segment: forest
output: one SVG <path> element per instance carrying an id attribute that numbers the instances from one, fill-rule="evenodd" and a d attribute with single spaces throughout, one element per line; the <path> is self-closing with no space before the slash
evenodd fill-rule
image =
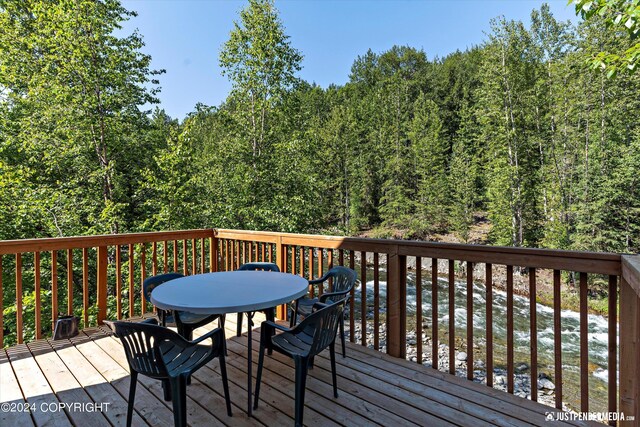
<path id="1" fill-rule="evenodd" d="M 142 34 L 116 35 L 123 21 L 136 17 L 116 0 L 54 1 L 0 1 L 0 239 L 12 239 L 211 227 L 424 239 L 447 233 L 466 243 L 473 225 L 482 220 L 489 226 L 485 244 L 636 253 L 640 251 L 640 74 L 623 71 L 614 76 L 588 62 L 598 51 L 626 51 L 633 41 L 606 26 L 599 15 L 575 25 L 555 20 L 546 5 L 531 12 L 530 23 L 495 18 L 482 44 L 440 58 L 410 46 L 396 46 L 384 52 L 367 51 L 354 58 L 348 83 L 324 88 L 298 78 L 304 55 L 293 46 L 272 1 L 249 1 L 220 52 L 219 62 L 234 88 L 220 106 L 197 105 L 183 122 L 156 108 L 163 71 L 151 69 Z"/>

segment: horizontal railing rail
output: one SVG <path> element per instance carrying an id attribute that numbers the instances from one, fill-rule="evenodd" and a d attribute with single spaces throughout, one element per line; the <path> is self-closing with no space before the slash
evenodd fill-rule
<path id="1" fill-rule="evenodd" d="M 55 250 L 78 249 L 105 246 L 121 245 L 157 242 L 188 239 L 209 238 L 213 236 L 213 229 L 198 229 L 196 230 L 186 230 L 176 231 L 135 233 L 107 235 L 64 237 L 32 239 L 12 240 L 8 240 L 0 241 L 0 255 L 30 252 L 41 252 Z"/>
<path id="2" fill-rule="evenodd" d="M 551 372 L 555 385 L 555 406 L 562 409 L 571 371 L 563 351 L 563 318 L 561 289 L 568 283 L 575 288 L 579 309 L 579 357 L 576 363 L 578 406 L 574 409 L 586 412 L 595 408 L 588 390 L 594 369 L 589 356 L 589 282 L 601 281 L 608 296 L 606 398 L 606 411 L 638 414 L 640 317 L 638 305 L 640 291 L 640 264 L 637 257 L 618 254 L 377 239 L 220 229 L 204 229 L 153 233 L 0 241 L 0 302 L 5 309 L 15 301 L 15 313 L 0 316 L 0 342 L 4 345 L 47 335 L 42 319 L 50 313 L 53 326 L 59 311 L 59 300 L 66 301 L 66 311 L 81 316 L 85 325 L 113 318 L 130 317 L 149 310 L 141 291 L 142 280 L 149 274 L 172 271 L 188 274 L 237 269 L 243 262 L 268 261 L 277 263 L 281 270 L 309 278 L 319 277 L 334 265 L 346 265 L 356 270 L 360 278 L 359 286 L 352 292 L 349 309 L 348 334 L 350 340 L 420 364 L 431 359 L 431 368 L 461 375 L 456 356 L 463 350 L 467 353 L 465 377 L 478 380 L 478 372 L 483 373 L 487 386 L 494 387 L 498 352 L 506 369 L 506 391 L 516 393 L 517 363 L 527 358 L 530 399 L 536 400 L 543 395 L 538 390 L 540 369 Z M 544 364 L 539 359 L 538 291 L 547 281 L 551 287 L 553 357 Z M 516 337 L 523 334 L 529 337 L 527 349 L 516 348 Z M 528 302 L 525 312 L 515 313 L 515 299 Z M 506 305 L 504 315 L 494 316 L 498 298 Z M 505 342 L 497 345 L 496 328 L 504 330 Z M 472 327 L 480 318 L 485 326 L 481 332 Z M 278 317 L 287 318 L 286 307 L 279 307 Z M 26 324 L 36 332 L 26 335 Z M 620 330 L 618 343 L 618 303 L 620 319 Z M 323 289 L 310 289 L 311 296 Z"/>
<path id="3" fill-rule="evenodd" d="M 474 262 L 507 263 L 531 267 L 580 271 L 588 273 L 621 275 L 621 255 L 611 253 L 510 247 L 416 241 L 359 238 L 256 231 L 248 231 L 215 229 L 216 237 L 233 240 L 262 242 L 274 244 L 281 240 L 281 244 L 308 247 L 321 247 L 325 249 L 338 249 L 384 253 L 391 252 L 396 247 L 399 255 L 429 257 L 438 256 L 443 259 L 454 259 Z"/>

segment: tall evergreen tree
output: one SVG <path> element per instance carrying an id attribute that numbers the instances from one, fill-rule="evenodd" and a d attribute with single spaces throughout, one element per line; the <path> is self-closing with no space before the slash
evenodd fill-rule
<path id="1" fill-rule="evenodd" d="M 478 154 L 477 145 L 478 132 L 477 121 L 473 110 L 469 105 L 465 105 L 460 112 L 461 121 L 453 143 L 448 179 L 450 184 L 449 189 L 450 201 L 449 220 L 452 230 L 458 234 L 465 242 L 469 240 L 471 227 L 474 220 L 474 215 L 481 196 L 481 187 L 479 183 L 479 171 L 482 166 L 480 162 L 481 158 Z"/>
<path id="2" fill-rule="evenodd" d="M 416 200 L 416 211 L 420 224 L 420 228 L 425 231 L 446 230 L 448 222 L 449 193 L 448 189 L 447 174 L 449 144 L 442 133 L 442 126 L 437 105 L 425 95 L 421 93 L 415 104 L 414 116 L 411 122 L 409 135 L 413 145 L 411 155 L 414 161 L 417 179 Z"/>
<path id="3" fill-rule="evenodd" d="M 540 66 L 532 55 L 532 39 L 522 23 L 500 19 L 492 21 L 492 31 L 484 50 L 485 57 L 481 69 L 482 86 L 479 90 L 479 114 L 483 139 L 487 145 L 487 173 L 489 177 L 487 191 L 488 204 L 492 223 L 492 236 L 497 243 L 516 246 L 536 245 L 539 235 L 539 219 L 537 205 L 537 171 L 539 164 L 534 137 L 535 123 L 534 115 L 536 74 Z"/>
<path id="4" fill-rule="evenodd" d="M 536 61 L 544 66 L 537 75 L 535 90 L 537 99 L 535 107 L 536 139 L 538 147 L 540 198 L 539 203 L 545 224 L 542 244 L 547 247 L 568 248 L 573 227 L 571 214 L 575 176 L 575 148 L 573 138 L 569 136 L 572 117 L 571 106 L 567 101 L 576 95 L 570 92 L 575 89 L 571 68 L 567 64 L 567 56 L 575 50 L 575 36 L 569 23 L 558 22 L 551 14 L 549 6 L 545 4 L 538 10 L 531 11 L 531 31 Z"/>

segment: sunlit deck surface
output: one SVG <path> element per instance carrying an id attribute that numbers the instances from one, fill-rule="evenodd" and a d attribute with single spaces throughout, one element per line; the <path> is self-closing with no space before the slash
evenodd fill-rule
<path id="1" fill-rule="evenodd" d="M 592 423 L 566 423 L 545 421 L 545 413 L 555 409 L 474 383 L 369 349 L 348 343 L 346 358 L 337 357 L 339 399 L 332 398 L 331 374 L 328 352 L 317 358 L 307 380 L 305 424 L 317 426 L 408 425 L 437 426 L 451 425 L 470 426 L 498 425 L 502 426 L 603 425 Z M 129 384 L 128 365 L 119 340 L 112 336 L 106 327 L 85 329 L 73 340 L 55 341 L 41 340 L 3 350 L 0 356 L 1 401 L 20 404 L 28 403 L 36 409 L 32 412 L 0 412 L 0 426 L 96 426 L 125 425 Z M 294 405 L 294 371 L 292 361 L 276 353 L 266 357 L 260 405 L 251 419 L 246 414 L 247 352 L 246 334 L 242 337 L 235 337 L 235 315 L 227 316 L 228 357 L 227 362 L 234 417 L 226 417 L 218 361 L 214 360 L 195 374 L 188 389 L 188 423 L 193 426 L 293 425 Z M 140 375 L 135 401 L 134 426 L 173 426 L 171 402 L 164 401 L 160 382 Z M 103 410 L 95 412 L 69 409 L 62 411 L 57 410 L 59 403 L 93 404 L 103 403 Z M 257 365 L 258 332 L 254 331 L 254 378 Z"/>

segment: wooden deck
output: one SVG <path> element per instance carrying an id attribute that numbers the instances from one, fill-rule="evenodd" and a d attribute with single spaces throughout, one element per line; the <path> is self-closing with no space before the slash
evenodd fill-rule
<path id="1" fill-rule="evenodd" d="M 398 426 L 412 425 L 431 426 L 513 426 L 588 425 L 584 423 L 547 422 L 544 414 L 555 409 L 374 351 L 348 343 L 347 358 L 337 357 L 339 399 L 332 398 L 330 368 L 327 354 L 317 359 L 307 381 L 305 423 L 314 426 L 366 426 L 375 425 Z M 0 426 L 96 426 L 125 425 L 129 384 L 128 367 L 120 342 L 103 327 L 83 330 L 79 336 L 69 341 L 55 341 L 42 340 L 2 350 L 0 354 L 0 398 L 4 404 L 0 413 Z M 197 372 L 188 388 L 188 423 L 193 426 L 276 426 L 293 424 L 294 373 L 291 361 L 277 354 L 266 358 L 260 405 L 253 418 L 248 418 L 246 412 L 246 335 L 237 339 L 232 314 L 227 322 L 228 350 L 227 363 L 234 417 L 229 418 L 226 414 L 217 359 Z M 163 400 L 160 382 L 140 375 L 135 404 L 134 426 L 173 426 L 171 403 Z M 6 402 L 15 410 L 27 404 L 34 409 L 30 412 L 6 411 Z M 258 333 L 254 332 L 254 377 L 257 361 Z M 61 404 L 75 404 L 60 410 Z M 93 406 L 102 403 L 102 410 Z"/>

